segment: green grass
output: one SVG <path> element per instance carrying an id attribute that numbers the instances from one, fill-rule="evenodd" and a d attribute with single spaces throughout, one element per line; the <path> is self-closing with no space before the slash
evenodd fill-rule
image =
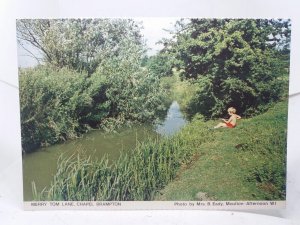
<path id="1" fill-rule="evenodd" d="M 218 122 L 212 121 L 205 122 L 195 119 L 174 137 L 141 143 L 128 155 L 123 155 L 114 164 L 109 164 L 106 158 L 96 162 L 81 156 L 74 156 L 66 160 L 62 158 L 58 163 L 58 170 L 50 187 L 39 193 L 33 188 L 35 200 L 196 200 L 197 192 L 204 192 L 213 200 L 252 200 L 285 199 L 286 149 L 287 101 L 277 104 L 267 112 L 263 114 L 250 119 L 242 119 L 236 128 L 232 129 L 222 128 L 215 130 L 211 128 Z"/>
<path id="2" fill-rule="evenodd" d="M 156 200 L 197 200 L 196 195 L 199 192 L 205 192 L 213 200 L 263 200 L 276 199 L 280 200 L 285 199 L 286 154 L 287 102 L 285 101 L 277 104 L 267 112 L 263 114 L 250 119 L 242 119 L 237 127 L 233 129 L 222 128 L 215 130 L 206 130 L 214 135 L 214 140 L 198 145 L 196 140 L 201 134 L 203 127 L 198 126 L 197 121 L 192 122 L 182 133 L 183 137 L 188 136 L 190 144 L 194 143 L 198 156 L 198 160 L 192 163 L 188 168 L 184 169 L 180 172 L 175 180 L 170 183 L 161 191 L 155 197 Z M 211 127 L 218 121 L 209 121 L 205 123 Z"/>

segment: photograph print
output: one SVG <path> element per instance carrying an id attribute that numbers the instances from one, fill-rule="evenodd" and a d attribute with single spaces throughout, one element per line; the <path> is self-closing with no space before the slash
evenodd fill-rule
<path id="1" fill-rule="evenodd" d="M 179 18 L 102 18 L 98 19 L 18 19 L 16 23 L 18 50 L 18 65 L 21 123 L 24 202 L 121 202 L 138 201 L 144 203 L 157 203 L 156 208 L 165 202 L 194 202 L 198 204 L 213 202 L 228 205 L 232 202 L 261 206 L 268 206 L 270 202 L 286 202 L 286 162 L 291 23 L 290 19 L 229 19 Z"/>

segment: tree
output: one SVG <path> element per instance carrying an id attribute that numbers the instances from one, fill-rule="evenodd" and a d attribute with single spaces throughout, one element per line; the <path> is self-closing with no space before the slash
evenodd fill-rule
<path id="1" fill-rule="evenodd" d="M 141 66 L 142 57 L 146 55 L 139 31 L 139 26 L 131 20 L 113 20 L 19 20 L 17 25 L 18 33 L 18 40 L 22 45 L 25 41 L 41 51 L 42 59 L 46 65 L 41 65 L 34 68 L 20 69 L 20 92 L 22 127 L 22 146 L 25 151 L 31 151 L 44 145 L 52 144 L 75 137 L 87 131 L 90 127 L 95 128 L 101 127 L 111 130 L 126 123 L 137 122 L 153 122 L 161 112 L 166 110 L 165 105 L 165 91 L 161 87 L 159 78 Z"/>
<path id="2" fill-rule="evenodd" d="M 138 46 L 142 46 L 140 31 L 140 27 L 133 20 L 125 19 L 74 19 L 36 20 L 17 20 L 17 35 L 18 43 L 22 46 L 31 54 L 36 58 L 40 58 L 30 51 L 31 46 L 38 49 L 40 53 L 42 62 L 49 63 L 60 68 L 67 66 L 72 69 L 79 71 L 85 70 L 90 74 L 94 72 L 100 63 L 104 58 L 119 54 L 120 44 L 125 40 L 130 40 Z"/>
<path id="3" fill-rule="evenodd" d="M 245 19 L 233 20 L 228 19 L 224 20 L 214 19 L 210 20 L 202 19 L 192 19 L 187 23 L 180 23 L 181 28 L 177 33 L 175 41 L 169 43 L 172 47 L 172 51 L 179 62 L 175 66 L 184 71 L 182 74 L 185 79 L 193 80 L 199 84 L 199 90 L 190 103 L 189 108 L 193 114 L 198 109 L 206 118 L 219 116 L 223 114 L 228 106 L 235 106 L 240 113 L 247 114 L 252 113 L 262 106 L 279 99 L 282 93 L 283 79 L 280 78 L 287 73 L 283 69 L 279 54 L 288 54 L 289 50 L 290 30 L 290 22 L 287 20 L 263 20 Z M 204 91 L 204 87 L 209 87 L 210 94 Z M 210 104 L 204 103 L 209 99 Z"/>
<path id="4" fill-rule="evenodd" d="M 147 66 L 150 71 L 151 72 L 155 75 L 160 78 L 161 77 L 172 76 L 172 72 L 173 64 L 172 59 L 169 54 L 162 52 L 161 52 L 157 54 L 148 58 L 146 66 Z"/>
<path id="5" fill-rule="evenodd" d="M 137 46 L 131 42 L 124 40 L 127 43 L 123 43 L 118 55 L 103 60 L 97 69 L 97 70 L 91 77 L 92 80 L 102 76 L 105 77 L 105 81 L 107 86 L 106 93 L 107 98 L 110 105 L 110 120 L 113 118 L 119 120 L 147 122 L 152 122 L 161 112 L 165 110 L 164 99 L 166 98 L 165 93 L 160 87 L 160 81 L 158 77 L 141 67 L 141 63 L 144 52 Z"/>

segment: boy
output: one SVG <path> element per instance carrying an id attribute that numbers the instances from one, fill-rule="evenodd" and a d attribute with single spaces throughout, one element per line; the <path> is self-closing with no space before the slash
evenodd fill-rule
<path id="1" fill-rule="evenodd" d="M 223 123 L 220 123 L 216 126 L 213 128 L 218 128 L 222 127 L 233 128 L 237 125 L 236 124 L 237 119 L 241 119 L 241 116 L 240 116 L 236 114 L 234 113 L 236 113 L 236 109 L 232 107 L 231 107 L 229 108 L 228 109 L 228 113 L 230 116 L 230 118 L 228 120 L 222 119 Z"/>

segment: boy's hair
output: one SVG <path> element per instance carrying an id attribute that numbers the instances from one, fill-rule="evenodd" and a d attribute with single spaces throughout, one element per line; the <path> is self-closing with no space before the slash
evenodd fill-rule
<path id="1" fill-rule="evenodd" d="M 230 107 L 229 109 L 228 107 L 228 112 L 236 114 L 234 113 L 236 113 L 236 109 L 234 107 Z"/>

